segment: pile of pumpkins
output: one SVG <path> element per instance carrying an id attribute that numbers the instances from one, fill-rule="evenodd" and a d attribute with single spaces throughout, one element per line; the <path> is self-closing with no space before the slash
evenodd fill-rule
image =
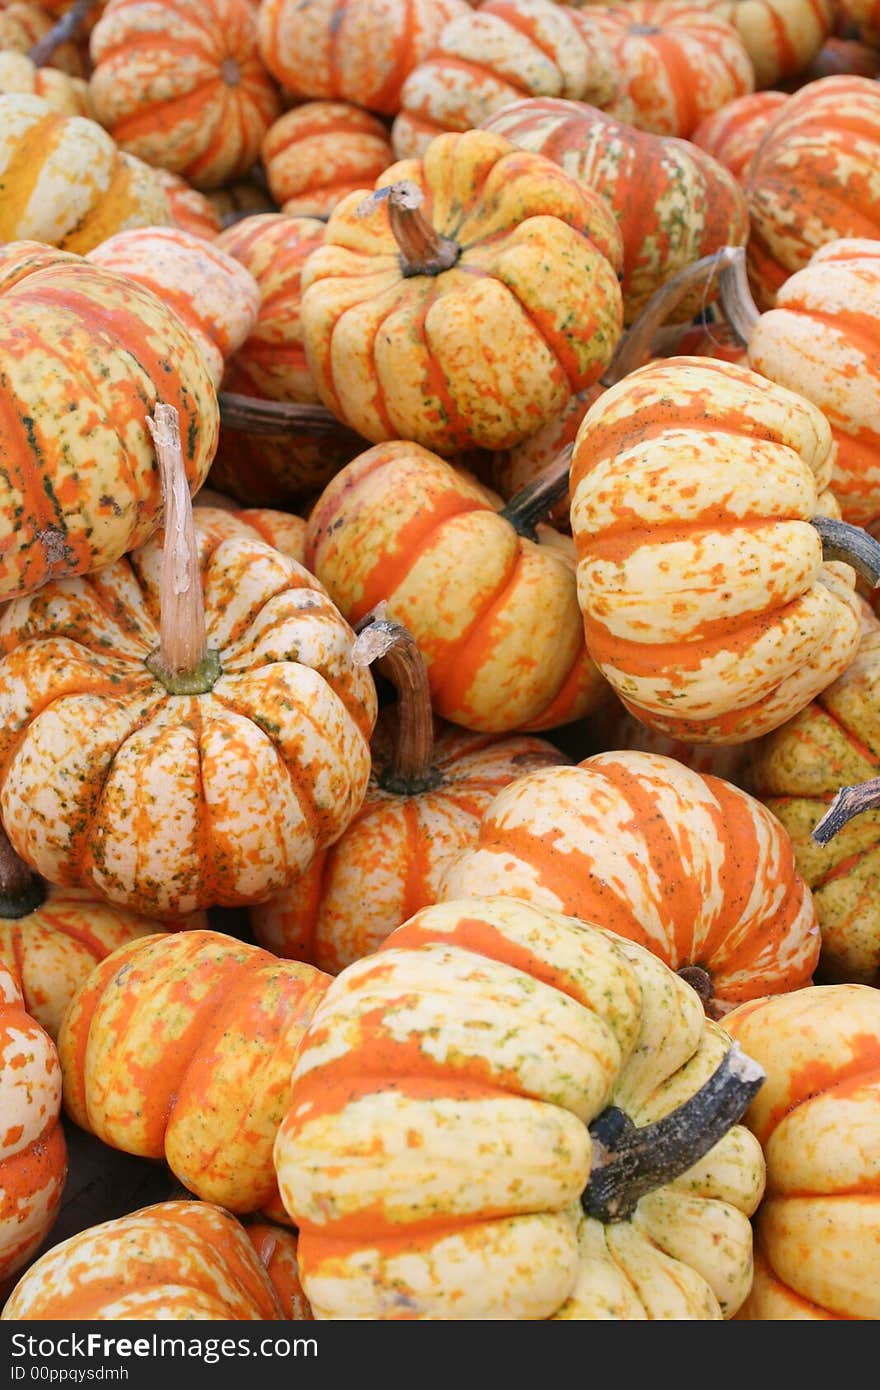
<path id="1" fill-rule="evenodd" d="M 0 1291 L 3 1320 L 230 1319 L 876 1320 L 880 1312 L 880 133 L 880 7 L 875 0 L 630 0 L 612 5 L 533 0 L 0 0 Z M 159 1201 L 96 1212 L 58 1234 L 85 1134 L 99 1173 L 125 1154 L 157 1175 Z"/>

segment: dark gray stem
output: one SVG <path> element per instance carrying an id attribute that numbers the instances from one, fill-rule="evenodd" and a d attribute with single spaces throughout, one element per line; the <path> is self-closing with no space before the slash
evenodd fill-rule
<path id="1" fill-rule="evenodd" d="M 832 518 L 817 515 L 811 518 L 811 523 L 820 535 L 824 559 L 845 562 L 872 588 L 880 586 L 880 544 L 863 528 Z"/>
<path id="2" fill-rule="evenodd" d="M 356 665 L 375 665 L 394 687 L 398 695 L 396 707 L 397 731 L 391 756 L 376 778 L 383 789 L 397 795 L 412 796 L 439 786 L 443 778 L 433 765 L 434 746 L 433 715 L 427 669 L 416 639 L 405 627 L 386 616 L 386 605 L 383 601 L 356 625 L 357 636 L 352 655 Z"/>
<path id="3" fill-rule="evenodd" d="M 532 482 L 518 492 L 498 513 L 509 522 L 520 536 L 533 541 L 537 539 L 536 524 L 546 519 L 560 500 L 566 495 L 569 485 L 570 463 L 573 450 L 573 443 L 564 447 L 548 467 Z"/>
<path id="4" fill-rule="evenodd" d="M 826 812 L 812 830 L 811 837 L 818 845 L 827 845 L 856 815 L 880 805 L 880 776 L 859 784 L 844 787 L 840 789 Z"/>
<path id="5" fill-rule="evenodd" d="M 30 50 L 28 56 L 37 68 L 47 65 L 59 46 L 76 36 L 90 11 L 95 8 L 97 0 L 76 0 L 76 2 Z"/>
<path id="6" fill-rule="evenodd" d="M 351 434 L 353 441 L 363 446 L 362 438 L 346 428 L 332 412 L 322 405 L 272 401 L 240 394 L 221 391 L 218 396 L 221 423 L 227 427 L 255 434 L 311 434 L 320 435 L 338 433 Z"/>

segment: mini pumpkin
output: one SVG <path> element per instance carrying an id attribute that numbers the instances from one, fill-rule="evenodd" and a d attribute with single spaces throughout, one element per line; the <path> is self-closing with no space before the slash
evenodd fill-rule
<path id="1" fill-rule="evenodd" d="M 735 28 L 748 53 L 754 68 L 756 85 L 760 88 L 768 88 L 781 79 L 795 77 L 805 69 L 816 56 L 832 30 L 835 18 L 836 0 L 695 0 Z"/>
<path id="2" fill-rule="evenodd" d="M 26 55 L 38 45 L 43 45 L 54 28 L 53 21 L 46 5 L 25 0 L 4 0 L 0 7 L 0 50 L 9 51 Z M 72 76 L 83 78 L 87 72 L 87 56 L 77 42 L 69 40 L 52 45 L 50 58 L 41 61 Z"/>
<path id="3" fill-rule="evenodd" d="M 172 223 L 183 230 L 212 242 L 221 230 L 220 214 L 206 195 L 193 188 L 185 179 L 167 170 L 157 170 L 166 198 Z"/>
<path id="4" fill-rule="evenodd" d="M 289 217 L 326 217 L 342 197 L 353 191 L 370 186 L 395 159 L 386 124 L 352 102 L 314 101 L 297 105 L 274 122 L 263 139 L 261 155 L 272 196 Z"/>
<path id="5" fill-rule="evenodd" d="M 32 94 L 46 101 L 51 108 L 63 115 L 92 117 L 93 113 L 87 82 L 82 78 L 72 77 L 56 68 L 48 67 L 37 67 L 26 54 L 3 49 L 0 52 L 0 94 Z"/>
<path id="6" fill-rule="evenodd" d="M 740 184 L 746 184 L 753 157 L 771 121 L 788 99 L 788 93 L 772 90 L 762 90 L 730 101 L 703 119 L 691 134 L 690 140 L 728 168 Z"/>

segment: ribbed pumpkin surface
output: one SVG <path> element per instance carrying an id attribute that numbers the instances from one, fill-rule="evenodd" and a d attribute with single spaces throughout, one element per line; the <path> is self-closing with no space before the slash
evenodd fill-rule
<path id="1" fill-rule="evenodd" d="M 55 68 L 47 67 L 37 68 L 25 54 L 3 49 L 0 53 L 0 94 L 32 94 L 46 101 L 52 109 L 64 115 L 77 115 L 89 117 L 93 115 L 88 87 L 84 79 L 69 76 Z"/>
<path id="2" fill-rule="evenodd" d="M 157 170 L 167 200 L 171 219 L 174 225 L 192 234 L 201 236 L 212 241 L 221 230 L 220 215 L 205 195 L 192 187 L 183 178 L 166 170 Z"/>
<path id="3" fill-rule="evenodd" d="M 268 131 L 262 144 L 262 158 L 272 196 L 289 216 L 326 217 L 342 197 L 355 190 L 369 188 L 395 158 L 387 128 L 378 118 L 349 102 L 316 101 L 303 103 L 282 115 Z"/>
<path id="4" fill-rule="evenodd" d="M 771 121 L 788 99 L 788 93 L 766 90 L 746 95 L 729 102 L 700 122 L 689 139 L 729 169 L 741 184 L 745 184 L 756 151 Z"/>
<path id="5" fill-rule="evenodd" d="M 775 81 L 801 73 L 818 53 L 833 27 L 838 6 L 834 0 L 695 0 L 736 28 L 754 66 L 756 86 L 768 89 Z"/>

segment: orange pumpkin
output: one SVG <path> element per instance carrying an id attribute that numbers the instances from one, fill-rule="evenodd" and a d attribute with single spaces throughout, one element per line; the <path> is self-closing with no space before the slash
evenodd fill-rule
<path id="1" fill-rule="evenodd" d="M 769 88 L 783 78 L 789 78 L 801 72 L 816 56 L 833 28 L 837 0 L 696 0 L 697 4 L 703 6 L 735 28 L 747 51 L 754 67 L 756 85 L 760 88 Z"/>
<path id="2" fill-rule="evenodd" d="M 269 1277 L 280 1303 L 282 1314 L 286 1319 L 298 1321 L 313 1319 L 313 1314 L 300 1282 L 297 1252 L 298 1239 L 294 1231 L 272 1223 L 252 1221 L 246 1224 L 244 1229 Z"/>
<path id="3" fill-rule="evenodd" d="M 692 133 L 690 139 L 729 169 L 741 184 L 745 184 L 756 151 L 772 119 L 788 99 L 788 93 L 771 90 L 764 90 L 730 101 L 702 120 Z"/>
<path id="4" fill-rule="evenodd" d="M 876 1320 L 880 1315 L 880 1289 L 876 1276 L 880 1200 L 877 1181 L 880 1125 L 880 993 L 864 984 L 811 986 L 788 995 L 746 1003 L 724 1020 L 729 1032 L 766 1072 L 766 1081 L 742 1119 L 761 1143 L 766 1160 L 767 1188 L 755 1217 L 755 1269 L 752 1289 L 737 1315 L 742 1320 Z"/>
<path id="5" fill-rule="evenodd" d="M 53 67 L 37 67 L 26 54 L 0 48 L 0 93 L 5 94 L 21 93 L 34 95 L 46 101 L 51 108 L 63 115 L 89 117 L 93 115 L 88 85 L 83 78 L 73 77 Z"/>
<path id="6" fill-rule="evenodd" d="M 573 393 L 593 384 L 611 359 L 623 324 L 618 276 L 622 250 L 617 224 L 606 204 L 547 159 L 517 149 L 498 135 L 475 131 L 437 136 L 421 160 L 401 161 L 384 172 L 370 201 L 354 193 L 337 205 L 328 222 L 325 243 L 308 257 L 303 276 L 302 318 L 308 362 L 322 399 L 338 418 L 369 440 L 408 439 L 447 455 L 471 447 L 504 448 L 516 444 L 550 421 Z"/>
<path id="7" fill-rule="evenodd" d="M 167 170 L 157 170 L 165 194 L 172 222 L 176 226 L 194 235 L 213 240 L 221 230 L 220 214 L 206 195 L 191 187 L 186 180 Z"/>
<path id="8" fill-rule="evenodd" d="M 64 1078 L 64 1110 L 76 1123 L 113 1147 L 145 1158 L 164 1159 L 182 1185 L 202 1199 L 241 1213 L 279 1209 L 271 1147 L 285 1107 L 291 1067 L 304 1029 L 330 979 L 305 963 L 281 960 L 255 946 L 214 931 L 196 930 L 143 938 L 113 952 L 98 964 L 73 998 L 64 1018 L 57 1044 Z"/>
<path id="9" fill-rule="evenodd" d="M 89 85 L 97 117 L 122 148 L 151 163 L 181 174 L 197 188 L 214 188 L 247 172 L 259 157 L 262 137 L 281 110 L 277 90 L 261 61 L 257 48 L 256 17 L 245 0 L 128 0 L 109 0 L 89 38 L 93 69 Z"/>
<path id="10" fill-rule="evenodd" d="M 215 543 L 231 537 L 243 536 L 264 541 L 302 566 L 305 562 L 306 520 L 292 513 L 268 508 L 251 508 L 239 509 L 235 500 L 203 488 L 194 500 L 199 530 L 215 538 Z"/>
<path id="11" fill-rule="evenodd" d="M 20 1279 L 0 1314 L 0 1319 L 14 1322 L 38 1320 L 62 1321 L 175 1320 L 260 1321 L 284 1318 L 280 1300 L 245 1228 L 227 1211 L 208 1202 L 168 1201 L 145 1208 L 86 1229 L 50 1249 Z"/>
<path id="12" fill-rule="evenodd" d="M 33 1255 L 53 1225 L 59 1209 L 67 1171 L 67 1152 L 62 1128 L 59 1122 L 61 1103 L 61 1071 L 55 1046 L 46 1032 L 26 1012 L 19 989 L 12 974 L 0 960 L 0 1188 L 0 1281 L 17 1271 Z"/>
<path id="13" fill-rule="evenodd" d="M 262 159 L 271 193 L 283 212 L 294 217 L 326 217 L 344 195 L 371 185 L 395 158 L 386 126 L 376 117 L 349 102 L 335 101 L 304 102 L 285 113 L 267 131 L 262 144 Z"/>

